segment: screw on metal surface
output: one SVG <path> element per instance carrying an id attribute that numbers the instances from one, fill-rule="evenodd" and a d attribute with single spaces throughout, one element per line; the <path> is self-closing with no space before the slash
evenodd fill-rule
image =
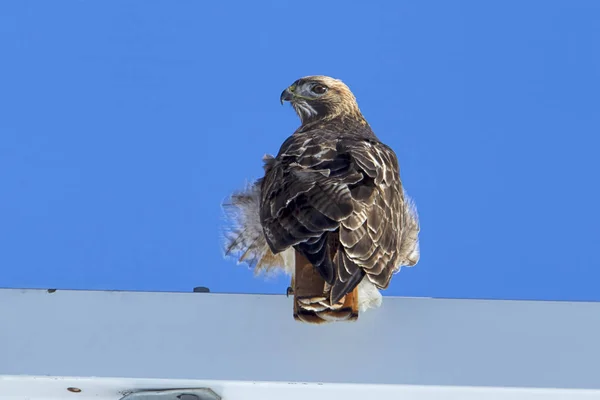
<path id="1" fill-rule="evenodd" d="M 210 291 L 211 290 L 207 287 L 206 287 L 198 286 L 200 287 L 195 287 L 193 290 L 193 292 L 198 293 L 209 293 Z"/>
<path id="2" fill-rule="evenodd" d="M 72 387 L 68 387 L 67 390 L 74 393 L 78 393 L 82 391 L 81 390 L 80 388 Z"/>

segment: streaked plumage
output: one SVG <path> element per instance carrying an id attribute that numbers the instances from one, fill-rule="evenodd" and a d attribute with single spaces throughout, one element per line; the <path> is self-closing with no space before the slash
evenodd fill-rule
<path id="1" fill-rule="evenodd" d="M 244 191 L 233 195 L 227 207 L 234 225 L 227 236 L 227 254 L 240 253 L 240 260 L 256 266 L 258 270 L 279 267 L 293 274 L 293 251 L 299 252 L 310 262 L 326 282 L 323 295 L 315 304 L 301 303 L 307 310 L 319 313 L 335 310 L 347 295 L 358 287 L 361 309 L 379 305 L 381 300 L 375 288 L 386 289 L 392 276 L 402 266 L 413 266 L 419 261 L 419 225 L 415 207 L 403 191 L 397 158 L 393 150 L 378 139 L 361 113 L 350 89 L 339 80 L 323 76 L 310 76 L 298 80 L 281 94 L 281 101 L 290 101 L 303 123 L 282 145 L 276 157 L 265 156 L 264 176 Z"/>

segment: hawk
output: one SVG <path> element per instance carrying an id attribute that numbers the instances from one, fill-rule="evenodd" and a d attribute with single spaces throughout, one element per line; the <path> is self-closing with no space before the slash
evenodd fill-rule
<path id="1" fill-rule="evenodd" d="M 393 275 L 403 266 L 416 266 L 420 256 L 418 235 L 420 228 L 415 205 L 404 191 L 399 172 L 399 165 L 395 152 L 379 140 L 362 114 L 351 90 L 340 80 L 325 76 L 308 76 L 297 80 L 280 94 L 281 103 L 290 102 L 301 121 L 300 127 L 282 143 L 277 156 L 264 156 L 264 176 L 241 191 L 234 193 L 224 207 L 231 222 L 225 237 L 225 251 L 227 255 L 238 253 L 240 261 L 255 267 L 257 272 L 283 270 L 292 276 L 292 291 L 294 295 L 294 317 L 299 320 L 314 323 L 357 319 L 359 310 L 380 306 L 382 300 L 379 289 L 387 289 Z"/>

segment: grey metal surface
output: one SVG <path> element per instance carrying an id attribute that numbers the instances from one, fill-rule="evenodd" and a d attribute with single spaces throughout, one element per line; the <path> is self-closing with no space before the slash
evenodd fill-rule
<path id="1" fill-rule="evenodd" d="M 292 319 L 292 299 L 282 296 L 176 293 L 106 292 L 84 291 L 0 290 L 0 375 L 26 375 L 217 380 L 291 382 L 431 385 L 600 389 L 600 303 L 463 300 L 385 297 L 382 308 L 362 314 L 358 322 L 317 326 L 300 324 Z"/>

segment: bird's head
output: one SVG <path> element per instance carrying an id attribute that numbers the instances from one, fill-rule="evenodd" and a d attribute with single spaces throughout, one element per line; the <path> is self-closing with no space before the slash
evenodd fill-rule
<path id="1" fill-rule="evenodd" d="M 303 125 L 316 121 L 323 120 L 329 120 L 338 117 L 348 117 L 363 121 L 365 121 L 360 111 L 355 97 L 348 87 L 340 80 L 325 76 L 309 76 L 299 79 L 281 93 L 280 100 L 282 104 L 286 101 L 290 102 L 301 120 Z"/>

